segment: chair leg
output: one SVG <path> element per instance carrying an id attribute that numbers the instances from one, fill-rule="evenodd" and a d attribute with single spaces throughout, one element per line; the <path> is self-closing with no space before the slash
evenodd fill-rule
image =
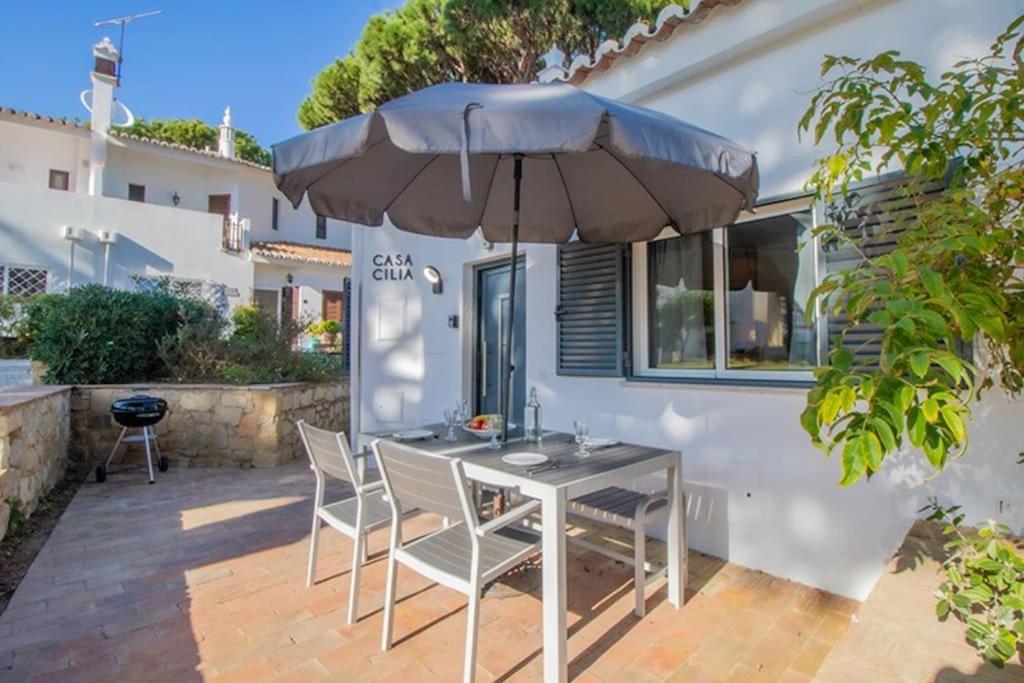
<path id="1" fill-rule="evenodd" d="M 393 632 L 393 619 L 395 607 L 395 598 L 397 566 L 394 547 L 389 552 L 387 571 L 382 637 L 381 644 L 381 649 L 385 651 L 389 650 L 392 644 Z"/>
<path id="2" fill-rule="evenodd" d="M 475 676 L 479 623 L 479 616 L 481 597 L 480 586 L 474 581 L 470 591 L 467 617 L 466 636 L 463 683 L 473 683 Z"/>
<path id="3" fill-rule="evenodd" d="M 306 586 L 310 587 L 314 584 L 315 576 L 315 568 L 317 556 L 319 535 L 321 524 L 320 519 L 315 509 L 313 518 L 310 544 L 309 557 Z"/>
<path id="4" fill-rule="evenodd" d="M 354 541 L 350 587 L 349 603 L 347 621 L 350 626 L 357 622 L 358 606 L 360 573 L 361 567 L 365 553 L 365 548 L 366 542 L 365 533 L 361 528 L 357 526 L 357 532 Z"/>
<path id="5" fill-rule="evenodd" d="M 634 570 L 635 592 L 635 613 L 637 617 L 644 618 L 646 611 L 645 598 L 646 576 L 645 564 L 646 562 L 646 549 L 645 551 L 646 537 L 645 528 L 643 524 L 637 524 L 634 534 Z"/>

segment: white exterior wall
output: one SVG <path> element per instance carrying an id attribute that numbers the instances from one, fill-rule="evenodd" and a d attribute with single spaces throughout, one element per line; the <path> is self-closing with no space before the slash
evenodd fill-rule
<path id="1" fill-rule="evenodd" d="M 232 305 L 250 300 L 252 284 L 252 265 L 246 258 L 223 253 L 220 249 L 221 223 L 219 216 L 202 212 L 168 208 L 106 197 L 98 197 L 0 182 L 0 235 L 4 239 L 0 262 L 45 267 L 50 273 L 49 291 L 62 291 L 68 284 L 69 243 L 62 238 L 60 228 L 67 225 L 81 229 L 83 238 L 75 247 L 73 285 L 102 282 L 104 249 L 97 236 L 99 230 L 117 231 L 117 243 L 111 246 L 109 285 L 116 288 L 133 289 L 132 275 L 172 275 L 177 277 L 218 282 L 238 291 L 238 296 L 228 300 Z"/>
<path id="2" fill-rule="evenodd" d="M 88 187 L 89 134 L 86 130 L 54 125 L 33 126 L 15 122 L 21 117 L 15 117 L 13 121 L 5 115 L 0 115 L 0 182 L 25 184 L 47 189 L 50 169 L 69 172 L 69 187 L 85 193 Z"/>
<path id="3" fill-rule="evenodd" d="M 301 306 L 299 315 L 302 320 L 320 320 L 322 313 L 322 291 L 327 290 L 343 291 L 343 279 L 349 276 L 349 269 L 309 264 L 301 264 L 267 263 L 255 262 L 254 289 L 275 290 L 278 294 L 278 302 L 280 306 L 280 293 L 282 288 L 289 285 L 300 287 Z M 292 275 L 292 282 L 288 284 L 287 275 Z"/>
<path id="4" fill-rule="evenodd" d="M 275 271 L 276 265 L 260 270 L 244 256 L 230 255 L 221 251 L 221 217 L 207 213 L 209 194 L 230 194 L 232 212 L 251 222 L 249 241 L 278 240 L 347 249 L 351 246 L 351 227 L 346 223 L 329 219 L 326 240 L 315 239 L 315 216 L 306 202 L 295 210 L 276 189 L 270 171 L 143 142 L 111 137 L 106 157 L 105 198 L 118 201 L 98 201 L 94 207 L 87 201 L 90 149 L 89 130 L 29 120 L 17 115 L 0 114 L 0 187 L 5 205 L 2 209 L 5 222 L 0 224 L 0 263 L 43 266 L 51 272 L 51 291 L 66 285 L 68 248 L 56 233 L 61 224 L 117 231 L 133 240 L 111 247 L 110 285 L 131 288 L 131 273 L 154 272 L 220 282 L 239 289 L 239 297 L 230 299 L 232 305 L 249 302 L 253 279 Z M 312 317 L 320 317 L 322 289 L 339 289 L 348 270 L 294 262 L 280 268 L 280 289 L 286 273 L 292 272 L 296 285 L 307 288 L 303 298 L 309 302 L 303 309 Z M 102 249 L 93 233 L 76 250 L 76 284 L 102 281 Z M 49 169 L 68 171 L 71 192 L 48 191 Z M 145 203 L 127 202 L 129 183 L 146 186 Z M 271 196 L 280 198 L 278 231 L 271 230 Z M 176 192 L 181 200 L 176 207 L 171 199 Z M 39 203 L 26 202 L 29 196 Z"/>
<path id="5" fill-rule="evenodd" d="M 544 427 L 569 431 L 572 418 L 589 417 L 595 433 L 682 451 L 688 497 L 690 546 L 753 568 L 860 599 L 865 598 L 929 494 L 963 504 L 969 519 L 1001 518 L 1019 531 L 1024 529 L 1024 500 L 1016 458 L 1024 406 L 992 393 L 976 408 L 970 453 L 930 483 L 922 484 L 921 456 L 893 457 L 879 476 L 848 489 L 838 488 L 839 463 L 825 460 L 798 425 L 798 416 L 805 404 L 806 389 L 637 383 L 613 378 L 560 377 L 555 374 L 556 248 L 549 246 L 526 247 L 527 386 L 536 386 L 544 411 Z M 669 41 L 654 43 L 584 82 L 587 89 L 654 107 L 747 144 L 759 152 L 763 198 L 799 191 L 814 159 L 828 151 L 797 140 L 796 124 L 819 80 L 818 68 L 825 53 L 868 56 L 895 47 L 937 72 L 965 54 L 980 54 L 1023 7 L 1017 0 L 991 0 L 980 11 L 954 0 L 759 0 L 719 8 L 701 25 L 680 27 Z M 472 327 L 472 262 L 499 256 L 504 247 L 485 252 L 477 237 L 463 242 L 412 236 L 387 227 L 358 229 L 354 237 L 354 308 L 357 312 L 352 432 L 436 420 L 457 396 L 470 397 L 469 356 Z M 412 281 L 380 282 L 371 278 L 374 254 L 410 254 L 414 263 Z M 446 281 L 443 295 L 432 295 L 420 271 L 427 264 L 438 266 Z M 462 316 L 459 331 L 446 327 L 449 313 Z"/>
<path id="6" fill-rule="evenodd" d="M 332 219 L 327 220 L 327 238 L 322 240 L 315 237 L 316 217 L 305 198 L 298 209 L 294 209 L 286 198 L 277 190 L 270 172 L 251 168 L 241 168 L 241 178 L 239 212 L 251 220 L 251 241 L 287 241 L 340 249 L 351 249 L 352 237 L 350 224 Z M 278 230 L 272 230 L 272 206 L 271 198 L 279 199 Z"/>

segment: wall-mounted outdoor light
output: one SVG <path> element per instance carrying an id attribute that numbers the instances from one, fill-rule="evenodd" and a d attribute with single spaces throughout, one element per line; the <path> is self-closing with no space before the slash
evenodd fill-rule
<path id="1" fill-rule="evenodd" d="M 173 205 L 177 207 L 180 204 L 181 198 L 176 190 L 171 197 Z"/>
<path id="2" fill-rule="evenodd" d="M 292 284 L 294 279 L 292 274 L 289 272 L 286 276 L 286 281 L 288 284 Z"/>
<path id="3" fill-rule="evenodd" d="M 429 265 L 423 269 L 423 275 L 432 285 L 432 292 L 435 294 L 441 294 L 443 291 L 443 280 L 440 272 L 436 267 Z"/>

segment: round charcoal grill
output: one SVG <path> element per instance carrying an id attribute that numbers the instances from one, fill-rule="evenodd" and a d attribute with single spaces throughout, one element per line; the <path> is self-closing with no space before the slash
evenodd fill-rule
<path id="1" fill-rule="evenodd" d="M 157 439 L 153 426 L 162 420 L 166 414 L 168 407 L 164 399 L 141 394 L 114 401 L 111 406 L 111 415 L 122 428 L 119 436 L 106 462 L 96 468 L 96 482 L 105 482 L 110 465 L 122 443 L 141 442 L 145 445 L 149 475 L 149 483 L 154 483 L 153 466 L 155 452 L 157 466 L 160 472 L 167 471 L 169 463 L 166 458 L 160 455 Z M 128 434 L 129 429 L 142 430 L 134 434 Z"/>
<path id="2" fill-rule="evenodd" d="M 137 395 L 132 397 L 118 400 L 111 405 L 111 414 L 118 423 L 124 427 L 146 427 L 154 425 L 162 419 L 167 411 L 167 404 L 164 399 L 143 395 Z"/>

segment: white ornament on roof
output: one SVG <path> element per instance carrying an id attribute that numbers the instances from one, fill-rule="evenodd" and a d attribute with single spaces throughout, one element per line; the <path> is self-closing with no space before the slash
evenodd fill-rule
<path id="1" fill-rule="evenodd" d="M 231 109 L 229 105 L 225 110 L 223 115 L 222 124 L 229 127 L 232 126 Z"/>
<path id="2" fill-rule="evenodd" d="M 105 36 L 100 41 L 93 45 L 93 52 L 94 56 L 116 62 L 118 57 L 119 52 L 110 39 Z"/>

